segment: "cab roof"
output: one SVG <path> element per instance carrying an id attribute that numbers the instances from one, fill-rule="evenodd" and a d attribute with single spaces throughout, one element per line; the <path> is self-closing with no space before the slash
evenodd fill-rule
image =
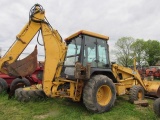
<path id="1" fill-rule="evenodd" d="M 105 40 L 109 40 L 109 38 L 110 37 L 106 36 L 96 33 L 84 30 L 81 30 L 77 32 L 66 38 L 65 41 L 67 41 L 74 38 L 75 37 L 81 34 L 83 34 L 91 36 L 98 38 L 105 39 Z"/>

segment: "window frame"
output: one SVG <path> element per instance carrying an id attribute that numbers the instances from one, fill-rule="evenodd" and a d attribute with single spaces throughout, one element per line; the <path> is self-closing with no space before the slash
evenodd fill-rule
<path id="1" fill-rule="evenodd" d="M 83 35 L 83 42 L 84 40 L 83 45 L 84 48 L 86 42 L 86 37 L 90 37 L 95 38 L 96 45 L 95 43 L 96 46 L 95 49 L 96 47 L 96 53 L 95 51 L 96 55 L 96 67 L 91 67 L 94 68 L 108 68 L 106 67 L 110 66 L 109 53 L 109 49 L 108 42 L 105 40 L 101 38 L 96 38 L 98 37 L 91 36 L 84 34 Z M 99 63 L 98 59 L 99 61 L 98 53 L 99 55 L 98 51 L 99 53 L 98 48 L 98 41 L 100 41 L 101 40 L 105 41 L 106 46 L 105 48 L 106 52 L 105 50 L 106 59 L 105 62 L 106 62 L 106 66 L 104 67 L 98 66 L 98 61 Z M 83 53 L 83 59 L 84 57 L 84 53 L 85 49 L 83 49 L 82 55 Z M 84 62 L 84 58 L 82 62 L 82 63 L 84 67 L 85 60 Z"/>

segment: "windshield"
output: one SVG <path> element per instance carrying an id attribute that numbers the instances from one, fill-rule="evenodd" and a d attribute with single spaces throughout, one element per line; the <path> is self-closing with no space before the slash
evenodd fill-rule
<path id="1" fill-rule="evenodd" d="M 80 54 L 81 44 L 81 39 L 82 38 L 78 37 L 74 39 L 69 43 L 68 48 L 68 49 L 65 61 L 64 65 L 75 65 L 75 62 L 79 61 L 80 57 L 79 59 Z"/>
<path id="2" fill-rule="evenodd" d="M 89 36 L 86 35 L 85 38 L 84 53 L 83 67 L 84 66 L 88 65 L 87 64 L 87 63 L 91 63 L 91 67 L 95 67 L 104 68 L 109 65 L 109 61 L 108 46 L 106 41 L 102 39 L 97 38 Z"/>

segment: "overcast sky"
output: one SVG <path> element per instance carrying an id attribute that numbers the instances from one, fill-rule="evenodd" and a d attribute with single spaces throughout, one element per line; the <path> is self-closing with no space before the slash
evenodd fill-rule
<path id="1" fill-rule="evenodd" d="M 42 5 L 46 12 L 46 16 L 53 28 L 58 30 L 62 37 L 65 38 L 74 33 L 82 29 L 91 31 L 106 35 L 110 37 L 109 43 L 110 49 L 114 49 L 114 45 L 117 40 L 122 37 L 126 36 L 135 38 L 141 38 L 146 40 L 151 39 L 160 41 L 160 0 L 13 0 L 15 1 L 9 0 L 1 0 L 0 5 L 0 12 L 1 10 L 0 17 L 0 46 L 2 49 L 2 55 L 8 49 L 15 40 L 16 36 L 28 21 L 30 8 L 36 3 L 38 3 Z M 33 49 L 36 43 L 36 39 L 34 39 L 24 52 L 29 54 Z M 38 46 L 39 50 L 39 54 L 43 54 L 43 47 Z"/>

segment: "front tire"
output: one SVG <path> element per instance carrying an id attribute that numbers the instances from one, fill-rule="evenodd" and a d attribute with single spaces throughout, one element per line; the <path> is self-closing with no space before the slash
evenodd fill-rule
<path id="1" fill-rule="evenodd" d="M 158 98 L 154 101 L 153 105 L 153 109 L 155 114 L 159 117 L 160 117 L 160 98 Z"/>
<path id="2" fill-rule="evenodd" d="M 134 103 L 134 101 L 141 100 L 145 99 L 144 98 L 144 88 L 143 87 L 138 85 L 135 85 L 131 87 L 130 92 L 129 101 L 132 103 Z"/>
<path id="3" fill-rule="evenodd" d="M 95 113 L 100 113 L 108 111 L 112 108 L 115 102 L 116 98 L 116 91 L 115 86 L 112 80 L 107 77 L 108 76 L 102 75 L 95 75 L 97 76 L 93 76 L 86 84 L 83 91 L 83 101 L 87 109 Z"/>

